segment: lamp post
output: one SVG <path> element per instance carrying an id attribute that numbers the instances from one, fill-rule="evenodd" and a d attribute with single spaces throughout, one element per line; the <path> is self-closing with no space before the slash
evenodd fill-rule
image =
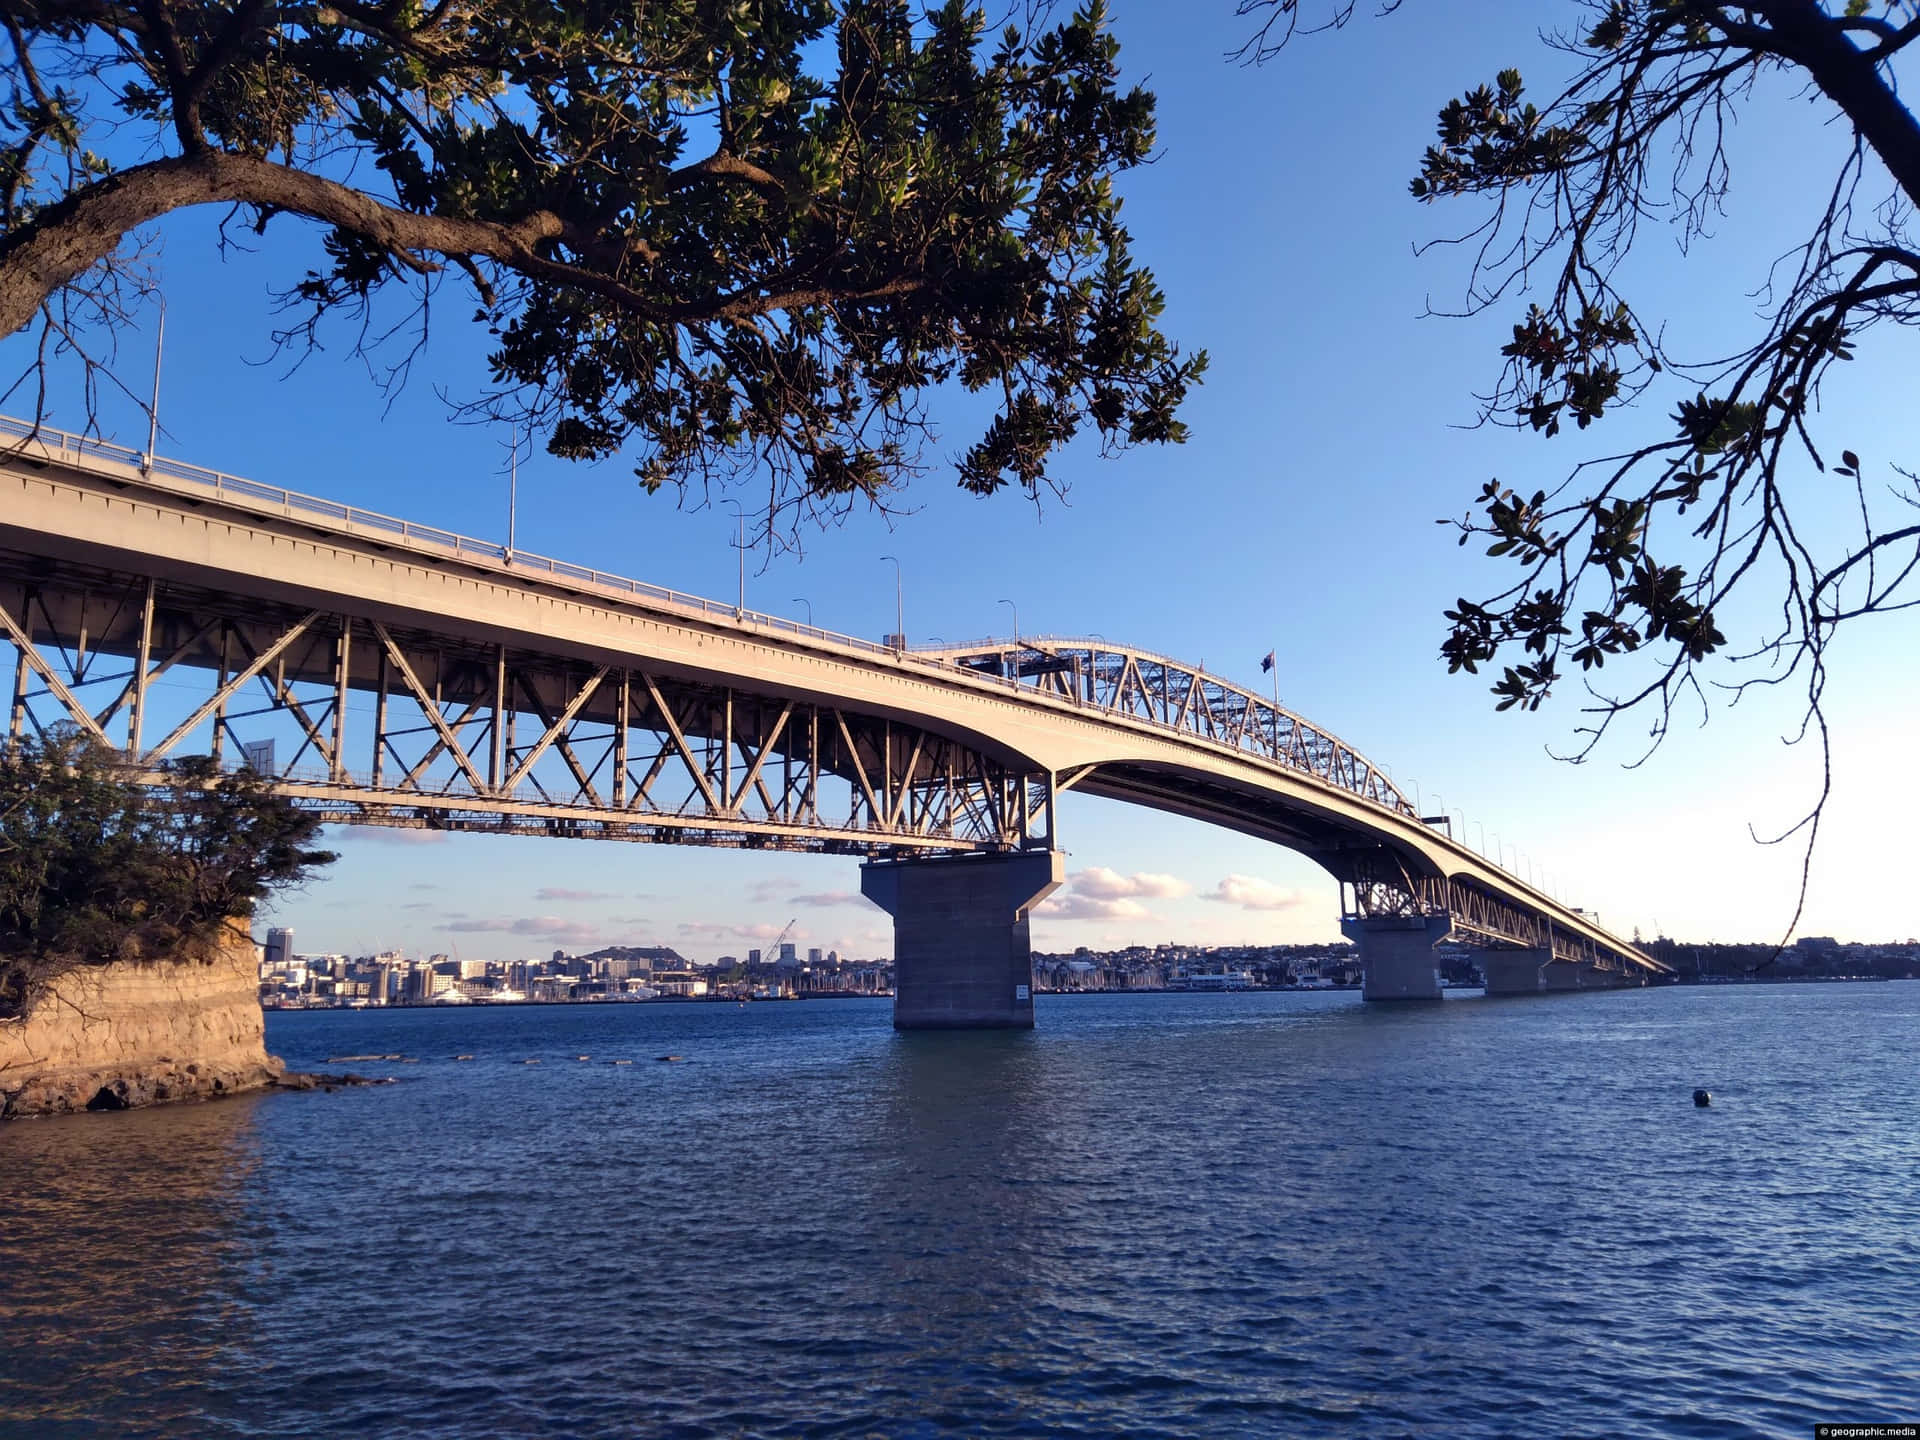
<path id="1" fill-rule="evenodd" d="M 149 442 L 141 469 L 143 473 L 150 471 L 154 460 L 157 442 L 158 415 L 166 308 L 163 294 L 159 298 L 159 315 L 156 342 L 151 402 L 149 409 Z"/>
<path id="2" fill-rule="evenodd" d="M 1012 600 L 1002 599 L 996 603 L 1007 605 L 1012 612 L 1014 646 L 1018 648 L 1020 643 L 1017 605 Z"/>
<path id="3" fill-rule="evenodd" d="M 744 615 L 745 573 L 744 510 L 739 500 L 727 500 L 736 510 L 737 529 L 735 545 L 738 558 L 738 581 L 736 611 L 736 619 L 741 619 Z"/>
<path id="4" fill-rule="evenodd" d="M 517 519 L 517 461 L 518 435 L 510 437 L 509 519 L 504 560 L 511 566 L 515 550 Z"/>
<path id="5" fill-rule="evenodd" d="M 880 559 L 894 563 L 896 571 L 896 628 L 894 636 L 895 649 L 904 650 L 906 642 L 904 627 L 903 594 L 903 587 L 901 561 L 894 555 L 883 555 Z"/>
<path id="6" fill-rule="evenodd" d="M 803 597 L 793 597 L 791 603 L 797 603 L 806 606 L 807 619 L 806 623 L 809 628 L 813 628 L 813 613 L 810 600 Z"/>

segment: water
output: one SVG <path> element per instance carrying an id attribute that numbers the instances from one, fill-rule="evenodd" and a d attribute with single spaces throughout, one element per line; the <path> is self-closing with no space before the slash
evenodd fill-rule
<path id="1" fill-rule="evenodd" d="M 1403 1008 L 1363 1007 L 1352 994 L 1045 998 L 1034 1034 L 894 1035 L 884 1002 L 426 1010 L 272 1015 L 269 1043 L 297 1069 L 348 1053 L 404 1051 L 395 1086 L 13 1124 L 0 1131 L 0 1436 L 34 1436 L 1795 1436 L 1819 1421 L 1920 1416 L 1920 1077 L 1913 1062 L 1920 984 L 1649 991 Z"/>

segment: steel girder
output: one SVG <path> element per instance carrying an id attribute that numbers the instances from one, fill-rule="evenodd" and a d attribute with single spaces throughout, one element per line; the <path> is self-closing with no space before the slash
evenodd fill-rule
<path id="1" fill-rule="evenodd" d="M 1098 639 L 1041 637 L 1012 643 L 994 642 L 925 649 L 915 652 L 1134 721 L 1144 721 L 1300 773 L 1418 821 L 1419 813 L 1386 774 L 1351 746 L 1257 693 L 1170 658 Z M 1624 971 L 1630 962 L 1589 939 L 1556 926 L 1550 918 L 1461 879 L 1412 872 L 1394 851 L 1381 845 L 1326 850 L 1303 832 L 1300 846 L 1341 880 L 1344 914 L 1351 918 L 1446 915 L 1455 938 L 1481 947 L 1549 950 L 1556 958 Z M 1082 774 L 1062 776 L 1062 789 L 1082 783 Z"/>
<path id="2" fill-rule="evenodd" d="M 66 722 L 147 765 L 194 750 L 271 775 L 280 791 L 333 822 L 879 855 L 1047 847 L 1056 795 L 1051 776 L 1015 771 L 943 736 L 885 717 L 524 648 L 484 644 L 342 612 L 311 610 L 23 556 L 0 553 L 0 643 L 13 649 L 8 737 Z"/>
<path id="3" fill-rule="evenodd" d="M 1389 850 L 1383 849 L 1351 852 L 1338 857 L 1334 867 L 1341 873 L 1342 915 L 1354 919 L 1445 915 L 1452 925 L 1449 938 L 1483 949 L 1518 949 L 1547 951 L 1557 960 L 1590 964 L 1600 969 L 1625 972 L 1633 968 L 1625 958 L 1557 925 L 1549 918 L 1458 878 L 1412 875 Z"/>
<path id="4" fill-rule="evenodd" d="M 1195 667 L 1147 651 L 1094 639 L 1035 638 L 1014 644 L 991 643 L 915 650 L 918 655 L 942 658 L 971 671 L 1008 680 L 1097 709 L 1156 725 L 1297 771 L 1406 816 L 1418 815 L 1387 775 L 1349 745 L 1262 696 Z"/>

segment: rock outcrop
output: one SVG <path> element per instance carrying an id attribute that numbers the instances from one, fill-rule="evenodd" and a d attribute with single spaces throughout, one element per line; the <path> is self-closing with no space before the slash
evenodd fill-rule
<path id="1" fill-rule="evenodd" d="M 273 1084 L 283 1072 L 281 1062 L 266 1053 L 254 945 L 244 923 L 236 923 L 200 955 L 84 968 L 63 977 L 27 1019 L 0 1022 L 0 1118 L 135 1106 L 232 1094 Z"/>

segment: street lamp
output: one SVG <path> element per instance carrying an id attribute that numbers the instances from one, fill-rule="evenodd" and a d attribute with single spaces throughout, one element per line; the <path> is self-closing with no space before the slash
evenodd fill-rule
<path id="1" fill-rule="evenodd" d="M 1013 626 L 1013 644 L 1017 649 L 1020 643 L 1019 638 L 1020 633 L 1019 629 L 1017 605 L 1012 600 L 1002 599 L 996 603 L 1006 605 L 1012 610 Z"/>
<path id="2" fill-rule="evenodd" d="M 738 499 L 730 499 L 724 503 L 732 505 L 736 509 L 737 529 L 735 545 L 738 558 L 738 583 L 736 609 L 736 620 L 744 616 L 745 564 L 744 521 L 744 509 Z"/>
<path id="3" fill-rule="evenodd" d="M 806 623 L 809 628 L 813 628 L 813 613 L 810 600 L 804 597 L 792 597 L 791 603 L 797 603 L 806 606 L 807 619 Z"/>
<path id="4" fill-rule="evenodd" d="M 509 520 L 504 560 L 508 565 L 512 563 L 516 547 L 517 509 L 517 467 L 518 435 L 510 436 Z"/>
<path id="5" fill-rule="evenodd" d="M 880 559 L 894 563 L 896 571 L 896 630 L 893 638 L 895 648 L 904 650 L 906 642 L 904 627 L 903 594 L 903 587 L 901 561 L 894 555 L 883 555 Z"/>
<path id="6" fill-rule="evenodd" d="M 154 460 L 157 443 L 158 414 L 166 308 L 164 294 L 158 297 L 159 309 L 151 403 L 149 409 L 149 442 L 141 469 L 143 473 L 150 471 Z"/>
<path id="7" fill-rule="evenodd" d="M 1486 833 L 1482 822 L 1476 819 L 1472 822 L 1473 826 L 1479 833 L 1478 851 L 1485 858 Z"/>

